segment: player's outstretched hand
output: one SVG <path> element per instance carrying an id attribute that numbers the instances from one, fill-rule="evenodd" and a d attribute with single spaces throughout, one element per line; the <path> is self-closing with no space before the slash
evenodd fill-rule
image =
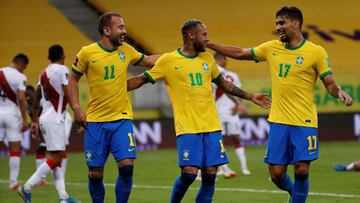
<path id="1" fill-rule="evenodd" d="M 34 122 L 31 124 L 31 131 L 30 129 L 32 137 L 32 138 L 36 140 L 38 139 L 39 125 L 38 123 Z"/>
<path id="2" fill-rule="evenodd" d="M 271 106 L 271 100 L 269 99 L 267 94 L 261 93 L 257 93 L 256 95 L 255 93 L 252 99 L 253 102 L 258 105 L 264 108 L 269 109 Z"/>
<path id="3" fill-rule="evenodd" d="M 338 93 L 338 98 L 343 101 L 345 102 L 346 106 L 351 106 L 353 102 L 353 101 L 350 95 L 349 95 L 344 91 L 340 89 Z"/>
<path id="4" fill-rule="evenodd" d="M 82 127 L 83 128 L 87 127 L 86 126 L 86 118 L 84 113 L 81 108 L 77 108 L 75 109 L 74 110 L 74 117 L 75 123 Z"/>

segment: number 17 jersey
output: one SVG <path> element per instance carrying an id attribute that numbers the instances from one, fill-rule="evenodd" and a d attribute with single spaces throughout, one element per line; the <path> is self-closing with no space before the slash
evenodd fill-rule
<path id="1" fill-rule="evenodd" d="M 127 80 L 126 72 L 129 64 L 136 65 L 143 59 L 144 55 L 138 52 L 131 46 L 125 43 L 113 51 L 106 48 L 99 42 L 83 47 L 77 55 L 77 56 L 72 67 L 73 72 L 79 75 L 86 74 L 90 90 L 90 100 L 88 104 L 87 117 L 87 122 L 105 122 L 114 121 L 122 119 L 132 119 L 133 115 L 131 105 L 127 95 Z"/>
<path id="2" fill-rule="evenodd" d="M 276 40 L 272 40 L 264 43 L 257 47 L 251 49 L 252 58 L 255 62 L 266 61 L 270 68 L 272 87 L 272 105 L 268 121 L 272 122 L 297 126 L 314 127 L 318 126 L 316 106 L 314 96 L 314 88 L 318 76 L 322 79 L 327 75 L 332 73 L 329 62 L 328 56 L 325 50 L 320 46 L 314 44 L 306 40 L 300 45 L 294 48 L 286 48 L 286 44 Z"/>

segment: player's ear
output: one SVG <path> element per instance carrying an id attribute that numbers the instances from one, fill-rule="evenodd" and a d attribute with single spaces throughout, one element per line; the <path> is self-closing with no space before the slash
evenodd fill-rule
<path id="1" fill-rule="evenodd" d="M 106 36 L 110 35 L 111 31 L 110 27 L 104 27 L 103 30 L 104 35 Z"/>

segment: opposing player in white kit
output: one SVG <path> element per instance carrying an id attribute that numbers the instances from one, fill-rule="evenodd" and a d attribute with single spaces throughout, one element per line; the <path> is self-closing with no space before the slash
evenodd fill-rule
<path id="1" fill-rule="evenodd" d="M 17 181 L 20 167 L 20 155 L 22 135 L 22 131 L 25 131 L 27 127 L 26 102 L 25 97 L 26 80 L 27 80 L 26 76 L 22 73 L 25 69 L 29 61 L 27 56 L 23 54 L 17 54 L 14 58 L 12 62 L 9 66 L 0 69 L 0 139 L 1 143 L 6 137 L 9 142 L 10 155 L 9 160 L 10 176 L 9 189 L 18 190 L 19 185 Z"/>
<path id="2" fill-rule="evenodd" d="M 248 170 L 244 147 L 241 143 L 240 136 L 240 124 L 239 113 L 246 113 L 246 108 L 241 102 L 238 98 L 234 98 L 226 94 L 219 88 L 215 88 L 215 100 L 218 114 L 222 124 L 222 134 L 225 136 L 230 136 L 234 139 L 235 149 L 236 154 L 240 162 L 241 170 L 244 175 L 250 175 L 250 171 Z M 214 57 L 220 71 L 224 77 L 226 79 L 230 81 L 239 88 L 243 88 L 241 86 L 240 80 L 237 74 L 226 69 L 227 62 L 225 56 L 219 53 L 215 53 Z M 227 165 L 223 165 L 218 169 L 220 173 L 223 171 L 225 178 L 236 176 L 236 173 L 230 169 Z"/>
<path id="3" fill-rule="evenodd" d="M 60 199 L 60 203 L 73 203 L 78 201 L 70 197 L 65 190 L 65 184 L 63 172 L 61 168 L 61 164 L 67 140 L 65 133 L 65 112 L 67 104 L 68 86 L 68 79 L 69 71 L 67 67 L 63 65 L 65 57 L 63 49 L 60 45 L 54 45 L 49 48 L 49 57 L 51 64 L 41 73 L 40 80 L 40 84 L 36 90 L 36 94 L 33 106 L 33 119 L 31 129 L 33 136 L 38 136 L 39 125 L 46 144 L 47 149 L 50 153 L 50 158 L 45 162 L 39 166 L 35 172 L 19 190 L 19 194 L 23 199 L 25 203 L 31 202 L 31 188 L 37 184 L 41 179 L 49 173 L 52 172 L 54 183 Z M 40 101 L 43 96 L 46 100 L 42 105 L 42 111 L 39 119 Z"/>
<path id="4" fill-rule="evenodd" d="M 35 156 L 36 168 L 37 168 L 46 161 L 46 145 L 43 137 L 41 133 L 41 131 L 39 131 L 39 135 L 37 138 L 37 147 Z M 32 119 L 32 111 L 33 101 L 35 97 L 35 90 L 33 86 L 29 85 L 27 85 L 25 93 L 27 104 L 27 112 Z M 66 111 L 65 112 L 65 125 L 66 145 L 70 144 L 69 143 L 69 138 L 71 131 L 73 120 L 70 114 Z M 64 176 L 65 178 L 65 174 L 67 165 L 67 153 L 65 152 L 64 151 L 61 166 L 62 171 L 63 169 Z M 43 176 L 42 180 L 36 185 L 41 186 L 47 185 L 45 180 L 46 176 Z M 40 101 L 40 105 L 41 109 L 46 100 L 43 96 Z"/>

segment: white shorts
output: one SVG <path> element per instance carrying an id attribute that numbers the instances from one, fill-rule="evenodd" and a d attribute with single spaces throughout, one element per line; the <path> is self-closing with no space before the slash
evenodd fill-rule
<path id="1" fill-rule="evenodd" d="M 40 128 L 46 144 L 47 150 L 48 151 L 65 151 L 66 142 L 65 127 L 64 123 L 50 122 L 45 122 L 41 120 L 40 121 Z"/>
<path id="2" fill-rule="evenodd" d="M 228 135 L 236 135 L 240 136 L 241 129 L 240 128 L 241 124 L 240 126 L 240 121 L 238 118 L 237 120 L 227 121 L 221 123 L 222 125 L 222 134 L 226 136 L 226 135 L 230 136 Z"/>
<path id="3" fill-rule="evenodd" d="M 65 127 L 66 145 L 70 144 L 69 143 L 69 139 L 71 132 L 73 121 L 71 115 L 67 112 L 65 112 L 65 119 L 64 123 Z"/>
<path id="4" fill-rule="evenodd" d="M 22 131 L 21 133 L 22 119 L 19 110 L 10 108 L 11 109 L 0 108 L 0 141 L 4 141 L 5 137 L 10 142 L 22 141 Z"/>

